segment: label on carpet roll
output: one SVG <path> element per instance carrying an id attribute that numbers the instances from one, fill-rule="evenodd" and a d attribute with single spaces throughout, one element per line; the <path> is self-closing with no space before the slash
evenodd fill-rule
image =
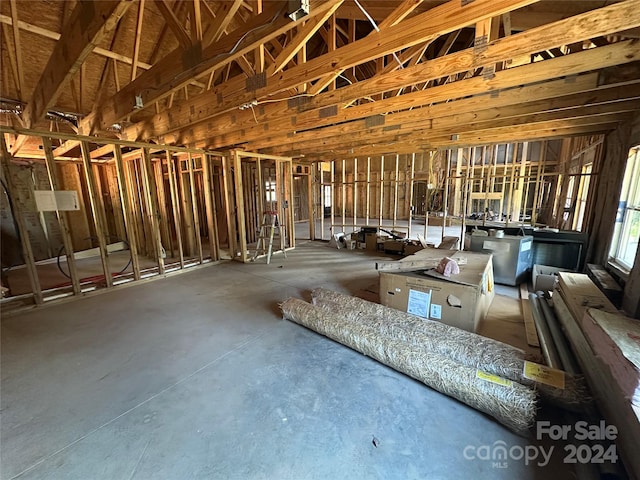
<path id="1" fill-rule="evenodd" d="M 533 362 L 525 361 L 524 363 L 523 374 L 524 378 L 555 387 L 561 389 L 565 389 L 565 372 L 561 370 L 555 369 L 539 364 Z"/>
<path id="2" fill-rule="evenodd" d="M 491 374 L 484 372 L 480 370 L 476 370 L 476 378 L 477 378 L 493 383 L 508 387 L 513 387 L 513 381 L 505 379 L 496 375 Z"/>

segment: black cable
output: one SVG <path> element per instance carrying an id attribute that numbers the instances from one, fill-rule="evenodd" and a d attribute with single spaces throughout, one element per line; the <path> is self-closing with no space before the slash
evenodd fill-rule
<path id="1" fill-rule="evenodd" d="M 111 239 L 116 241 L 113 243 L 122 242 L 125 244 L 127 248 L 130 252 L 129 260 L 123 269 L 122 269 L 115 274 L 119 275 L 123 273 L 128 269 L 132 262 L 132 258 L 129 244 L 127 240 L 122 240 L 115 237 L 113 238 L 107 235 L 107 239 Z M 64 244 L 59 249 L 56 262 L 57 266 L 60 271 L 66 278 L 71 279 L 71 277 L 68 273 L 63 270 L 61 263 L 61 257 L 63 253 L 66 255 L 66 250 Z M 98 240 L 97 237 L 90 236 L 83 239 L 84 240 L 92 240 L 90 241 Z"/>

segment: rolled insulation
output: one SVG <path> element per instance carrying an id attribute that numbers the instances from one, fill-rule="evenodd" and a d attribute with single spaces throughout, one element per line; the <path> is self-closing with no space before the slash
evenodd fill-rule
<path id="1" fill-rule="evenodd" d="M 475 368 L 458 363 L 445 356 L 390 337 L 365 323 L 359 324 L 323 310 L 301 300 L 290 298 L 281 305 L 284 318 L 304 326 L 375 359 L 388 366 L 408 375 L 432 388 L 493 417 L 501 423 L 519 434 L 526 434 L 535 420 L 537 400 L 537 395 L 533 390 L 523 385 L 482 372 Z"/>
<path id="2" fill-rule="evenodd" d="M 347 321 L 366 324 L 386 335 L 399 341 L 408 342 L 426 350 L 445 356 L 456 362 L 529 386 L 535 387 L 539 391 L 542 398 L 554 404 L 573 411 L 582 409 L 588 400 L 588 391 L 582 378 L 565 372 L 565 385 L 563 389 L 530 380 L 523 375 L 526 356 L 524 351 L 512 346 L 489 338 L 432 320 L 426 320 L 398 310 L 326 289 L 315 289 L 312 293 L 313 303 L 323 310 L 336 313 Z"/>

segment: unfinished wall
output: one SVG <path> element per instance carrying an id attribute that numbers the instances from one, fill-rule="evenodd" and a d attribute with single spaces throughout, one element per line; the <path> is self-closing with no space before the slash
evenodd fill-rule
<path id="1" fill-rule="evenodd" d="M 630 273 L 625 286 L 622 307 L 627 313 L 636 318 L 640 319 L 640 248 L 637 249 L 635 260 L 634 267 Z M 638 114 L 631 123 L 629 137 L 629 148 L 640 144 L 640 114 Z"/>
<path id="2" fill-rule="evenodd" d="M 594 180 L 589 193 L 588 211 L 585 221 L 585 230 L 589 235 L 586 262 L 606 265 L 616 216 L 628 152 L 630 147 L 631 123 L 627 121 L 606 136 L 604 142 L 604 154 L 596 163 L 594 167 L 599 173 Z"/>
<path id="3" fill-rule="evenodd" d="M 50 258 L 56 255 L 62 243 L 61 234 L 55 212 L 39 212 L 36 206 L 34 190 L 50 190 L 46 167 L 41 163 L 24 164 L 10 164 L 9 169 L 12 182 L 15 187 L 13 202 L 23 214 L 34 256 L 36 261 Z M 7 258 L 3 257 L 3 263 L 15 265 L 15 261 L 22 258 L 9 251 L 15 250 L 15 246 L 19 246 L 19 241 L 13 225 L 13 218 L 8 199 L 4 194 L 1 205 L 2 210 L 3 234 L 2 242 L 7 242 L 9 248 L 6 250 Z"/>

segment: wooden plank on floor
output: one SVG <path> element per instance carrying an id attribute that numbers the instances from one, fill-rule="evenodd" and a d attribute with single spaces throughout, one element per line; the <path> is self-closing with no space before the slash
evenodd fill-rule
<path id="1" fill-rule="evenodd" d="M 524 319 L 525 331 L 528 345 L 538 347 L 540 346 L 534 320 L 532 315 L 530 301 L 528 297 L 529 293 L 526 283 L 522 283 L 520 286 L 520 297 L 522 312 Z"/>

